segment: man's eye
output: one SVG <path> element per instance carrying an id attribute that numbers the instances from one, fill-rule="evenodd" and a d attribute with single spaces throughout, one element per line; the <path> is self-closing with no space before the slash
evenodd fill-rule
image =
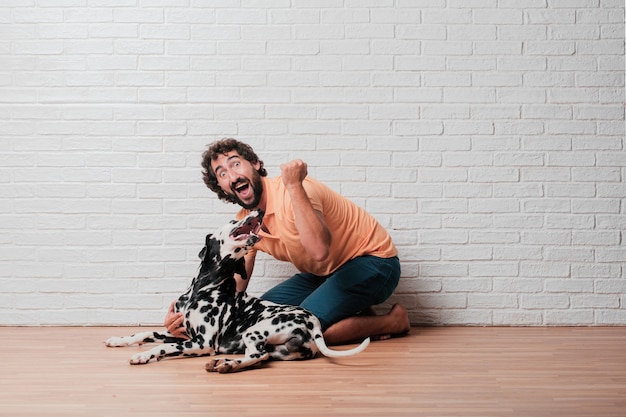
<path id="1" fill-rule="evenodd" d="M 218 174 L 218 175 L 220 178 L 224 178 L 226 175 L 227 174 L 223 171 L 220 171 Z"/>

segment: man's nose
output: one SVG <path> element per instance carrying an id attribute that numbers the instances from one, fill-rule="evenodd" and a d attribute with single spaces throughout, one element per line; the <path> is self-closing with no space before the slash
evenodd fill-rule
<path id="1" fill-rule="evenodd" d="M 229 170 L 227 173 L 229 180 L 232 183 L 236 182 L 239 179 L 240 175 L 236 172 L 233 170 Z"/>

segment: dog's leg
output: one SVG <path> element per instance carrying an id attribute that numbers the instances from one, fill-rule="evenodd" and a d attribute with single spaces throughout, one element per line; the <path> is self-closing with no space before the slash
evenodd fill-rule
<path id="1" fill-rule="evenodd" d="M 260 333 L 256 331 L 254 332 L 249 332 L 243 335 L 242 339 L 246 347 L 244 359 L 213 359 L 206 363 L 205 368 L 207 372 L 211 372 L 228 373 L 242 370 L 260 363 L 269 359 L 270 355 L 265 349 L 266 338 Z"/>
<path id="2" fill-rule="evenodd" d="M 271 359 L 289 361 L 294 360 L 314 358 L 318 350 L 309 333 L 296 328 L 297 329 L 291 329 L 291 334 L 278 334 L 268 340 L 268 344 L 272 344 L 272 350 L 270 354 Z"/>
<path id="3" fill-rule="evenodd" d="M 213 355 L 215 351 L 212 345 L 206 344 L 202 338 L 196 338 L 191 340 L 174 343 L 161 344 L 149 350 L 133 355 L 129 361 L 131 365 L 145 364 L 154 359 L 158 361 L 167 357 L 194 357 L 208 355 Z"/>
<path id="4" fill-rule="evenodd" d="M 266 352 L 262 354 L 253 354 L 249 356 L 248 352 L 246 352 L 246 356 L 242 359 L 212 359 L 206 363 L 205 368 L 207 372 L 211 372 L 228 373 L 240 371 L 260 363 L 270 358 L 269 353 Z"/>
<path id="5" fill-rule="evenodd" d="M 104 342 L 107 347 L 124 347 L 134 345 L 141 345 L 141 344 L 154 342 L 173 343 L 182 340 L 173 336 L 168 332 L 153 332 L 147 331 L 134 334 L 130 336 L 116 337 L 111 337 Z"/>

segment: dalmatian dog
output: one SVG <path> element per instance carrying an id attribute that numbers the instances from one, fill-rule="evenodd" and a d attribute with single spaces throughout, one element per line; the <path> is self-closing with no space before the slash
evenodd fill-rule
<path id="1" fill-rule="evenodd" d="M 178 298 L 174 311 L 183 313 L 186 332 L 190 339 L 177 338 L 168 332 L 143 332 L 123 337 L 112 337 L 105 341 L 107 347 L 117 347 L 159 342 L 163 344 L 133 355 L 130 359 L 130 364 L 145 364 L 153 359 L 160 360 L 167 357 L 191 357 L 228 354 L 244 354 L 244 358 L 234 359 L 214 358 L 204 366 L 208 372 L 228 373 L 246 369 L 270 359 L 279 360 L 311 359 L 319 352 L 328 357 L 343 357 L 356 354 L 364 350 L 370 342 L 368 337 L 358 346 L 349 350 L 330 350 L 325 343 L 318 319 L 310 312 L 300 307 L 280 305 L 236 291 L 235 273 L 247 280 L 244 257 L 248 250 L 260 239 L 259 234 L 264 213 L 258 208 L 240 221 L 232 221 L 214 233 L 206 236 L 205 245 L 199 254 L 201 261 L 198 272 L 187 291 Z"/>

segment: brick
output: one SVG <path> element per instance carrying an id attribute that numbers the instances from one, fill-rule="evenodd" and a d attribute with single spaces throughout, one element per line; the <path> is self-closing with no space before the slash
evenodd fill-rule
<path id="1" fill-rule="evenodd" d="M 558 263 L 554 262 L 550 263 L 538 263 L 530 262 L 528 263 L 523 263 L 520 267 L 520 275 L 524 276 L 539 277 L 549 277 L 560 278 L 567 277 L 569 274 L 570 268 L 568 263 Z"/>
<path id="2" fill-rule="evenodd" d="M 443 259 L 447 261 L 472 261 L 487 260 L 492 258 L 492 251 L 490 247 L 474 245 L 473 247 L 445 247 L 442 253 Z"/>
<path id="3" fill-rule="evenodd" d="M 426 308 L 426 309 L 431 308 L 450 309 L 467 308 L 467 296 L 458 294 L 454 295 L 448 294 L 444 295 L 436 294 L 421 294 L 417 301 L 418 307 L 419 309 Z"/>
<path id="4" fill-rule="evenodd" d="M 492 286 L 490 279 L 480 278 L 445 278 L 441 281 L 443 282 L 442 290 L 446 293 L 460 293 L 471 292 L 486 293 L 490 291 Z"/>
<path id="5" fill-rule="evenodd" d="M 446 168 L 424 168 L 418 170 L 418 177 L 420 182 L 428 182 L 426 183 L 435 182 L 463 182 L 467 181 L 467 173 L 464 169 Z"/>
<path id="6" fill-rule="evenodd" d="M 426 121 L 418 121 L 404 122 L 400 121 L 393 124 L 393 130 L 397 135 L 404 136 L 413 136 L 417 134 L 425 135 L 440 135 L 443 131 L 443 122 L 434 121 L 430 122 Z"/>
<path id="7" fill-rule="evenodd" d="M 591 56 L 586 57 L 582 56 L 577 56 L 576 58 L 570 57 L 552 57 L 548 59 L 548 69 L 555 71 L 595 71 L 597 66 L 597 60 L 595 57 Z"/>
<path id="8" fill-rule="evenodd" d="M 544 285 L 544 280 L 536 278 L 504 278 L 499 276 L 493 278 L 493 291 L 500 293 L 513 293 L 517 294 L 522 293 L 542 293 Z"/>
<path id="9" fill-rule="evenodd" d="M 569 296 L 561 294 L 522 294 L 520 297 L 520 306 L 526 309 L 553 309 L 557 311 L 560 310 L 570 308 L 570 301 Z"/>
<path id="10" fill-rule="evenodd" d="M 492 309 L 484 310 L 475 310 L 451 310 L 441 313 L 440 322 L 447 323 L 451 325 L 477 325 L 480 323 L 485 323 L 492 324 Z"/>
<path id="11" fill-rule="evenodd" d="M 622 263 L 626 261 L 626 250 L 622 248 L 616 249 L 596 249 L 596 259 L 600 262 L 620 262 Z"/>
<path id="12" fill-rule="evenodd" d="M 561 214 L 557 215 L 547 215 L 545 221 L 546 227 L 550 229 L 567 229 L 571 230 L 582 229 L 592 229 L 594 226 L 594 220 L 593 216 L 589 215 L 568 215 Z"/>
<path id="13" fill-rule="evenodd" d="M 595 281 L 596 293 L 601 294 L 617 294 L 622 295 L 626 293 L 626 280 L 606 279 L 600 279 Z"/>
<path id="14" fill-rule="evenodd" d="M 472 15 L 471 10 L 467 9 L 465 10 L 458 8 L 435 8 L 433 9 L 425 9 L 422 14 L 424 23 L 435 24 L 444 24 L 448 25 L 453 24 L 471 23 L 472 19 Z"/>
<path id="15" fill-rule="evenodd" d="M 493 309 L 508 309 L 515 308 L 519 305 L 517 295 L 511 294 L 477 294 L 471 293 L 468 298 L 468 308 Z"/>
<path id="16" fill-rule="evenodd" d="M 620 305 L 619 297 L 616 295 L 597 295 L 584 294 L 580 295 L 572 295 L 571 300 L 572 304 L 572 308 L 582 309 L 587 308 L 618 308 Z"/>
<path id="17" fill-rule="evenodd" d="M 620 204 L 619 205 L 619 200 L 609 199 L 601 199 L 597 200 L 587 199 L 581 199 L 572 201 L 572 212 L 585 214 L 586 213 L 618 213 Z"/>
<path id="18" fill-rule="evenodd" d="M 595 320 L 594 324 L 599 325 L 611 325 L 614 323 L 620 323 L 626 321 L 626 310 L 622 309 L 618 310 L 617 309 L 607 310 L 597 309 L 594 310 Z"/>
<path id="19" fill-rule="evenodd" d="M 493 325 L 498 325 L 530 326 L 535 326 L 543 324 L 543 317 L 541 313 L 542 312 L 513 310 L 495 310 L 493 313 Z"/>
<path id="20" fill-rule="evenodd" d="M 543 224 L 543 217 L 535 215 L 525 215 L 497 214 L 493 216 L 493 226 L 500 228 L 504 228 L 535 229 L 540 228 Z"/>
<path id="21" fill-rule="evenodd" d="M 590 248 L 589 249 L 573 248 L 551 248 L 546 250 L 544 256 L 545 260 L 549 262 L 556 261 L 566 261 L 573 262 L 577 261 L 584 262 L 592 262 L 594 259 L 594 250 Z"/>
<path id="22" fill-rule="evenodd" d="M 583 310 L 574 310 L 552 311 L 546 311 L 544 314 L 544 325 L 591 325 L 594 321 L 594 315 L 593 311 L 589 309 Z"/>
<path id="23" fill-rule="evenodd" d="M 415 119 L 419 114 L 419 106 L 415 105 L 399 104 L 386 104 L 382 105 L 376 105 L 370 106 L 371 113 L 370 118 L 375 119 L 391 119 L 395 120 L 400 119 Z"/>
<path id="24" fill-rule="evenodd" d="M 520 211 L 520 203 L 515 199 L 475 199 L 469 202 L 469 211 L 473 213 L 516 213 Z"/>
<path id="25" fill-rule="evenodd" d="M 509 168 L 490 167 L 486 168 L 477 168 L 470 170 L 469 180 L 473 182 L 487 182 L 491 183 L 506 182 L 516 182 L 519 180 L 520 174 L 519 170 L 515 168 Z"/>

